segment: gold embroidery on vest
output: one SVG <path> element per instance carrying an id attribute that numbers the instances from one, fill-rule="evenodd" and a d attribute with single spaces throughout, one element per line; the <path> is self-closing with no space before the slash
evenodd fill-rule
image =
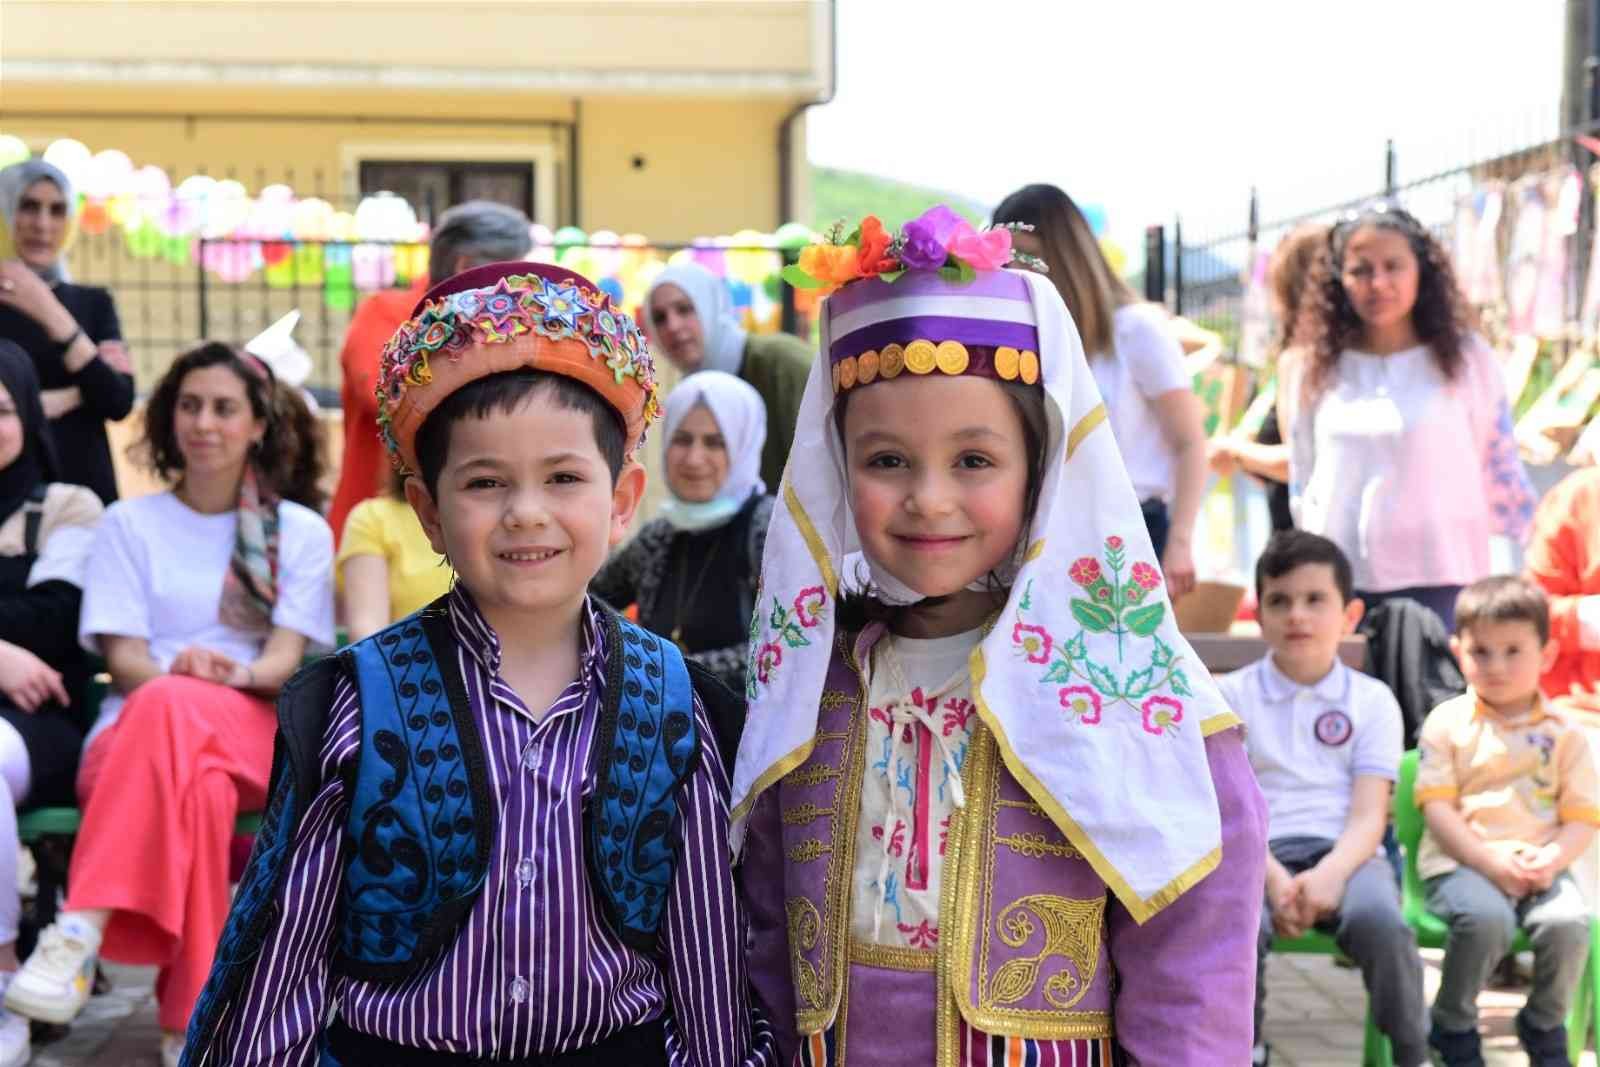
<path id="1" fill-rule="evenodd" d="M 803 954 L 816 946 L 821 924 L 820 917 L 813 903 L 802 896 L 786 900 L 787 930 L 794 986 L 798 996 L 813 1008 L 821 1007 L 821 993 L 822 977 Z"/>
<path id="2" fill-rule="evenodd" d="M 813 861 L 834 851 L 832 846 L 825 844 L 819 839 L 807 839 L 792 847 L 787 854 L 791 862 L 798 863 L 805 863 Z"/>
<path id="3" fill-rule="evenodd" d="M 839 768 L 821 764 L 809 768 L 801 767 L 782 780 L 788 785 L 800 787 L 810 787 L 841 776 L 842 772 Z"/>
<path id="4" fill-rule="evenodd" d="M 810 803 L 802 803 L 783 810 L 781 816 L 782 822 L 788 825 L 805 825 L 822 816 L 834 814 L 834 808 L 823 808 Z"/>
<path id="5" fill-rule="evenodd" d="M 1068 858 L 1079 857 L 1080 853 L 1064 840 L 1053 841 L 1044 834 L 1020 832 L 1009 836 L 999 836 L 994 839 L 995 844 L 1008 846 L 1014 853 L 1031 858 L 1041 858 L 1047 855 Z"/>
<path id="6" fill-rule="evenodd" d="M 1043 994 L 1048 1003 L 1066 1011 L 1084 997 L 1097 972 L 1102 939 L 1105 897 L 1081 900 L 1046 894 L 1025 896 L 1007 906 L 995 920 L 995 934 L 1010 948 L 1021 948 L 1042 931 L 1044 944 L 1034 956 L 1009 960 L 996 971 L 989 986 L 985 1008 L 1013 1004 L 1032 994 L 1047 961 L 1061 956 L 1072 965 L 1071 969 L 1061 969 L 1046 979 Z"/>
<path id="7" fill-rule="evenodd" d="M 1021 809 L 1034 816 L 1043 819 L 1048 819 L 1049 817 L 1042 807 L 1030 800 L 1021 801 L 1001 798 L 997 798 L 995 802 L 999 807 L 1006 808 Z"/>
<path id="8" fill-rule="evenodd" d="M 875 944 L 851 937 L 849 947 L 849 961 L 853 964 L 859 964 L 884 969 L 932 974 L 936 968 L 937 953 L 895 945 Z"/>

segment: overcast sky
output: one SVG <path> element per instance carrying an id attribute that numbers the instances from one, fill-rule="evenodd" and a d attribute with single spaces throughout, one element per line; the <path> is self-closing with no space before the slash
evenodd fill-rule
<path id="1" fill-rule="evenodd" d="M 1022 183 L 1043 180 L 1064 186 L 1076 199 L 1105 206 L 1113 237 L 1132 253 L 1145 226 L 1183 212 L 1186 233 L 1243 228 L 1250 185 L 1259 186 L 1264 218 L 1277 217 L 1363 194 L 1382 186 L 1384 138 L 1396 139 L 1401 181 L 1542 140 L 1558 130 L 1564 14 L 1563 0 L 1216 0 L 1209 2 L 1102 0 L 838 0 L 838 88 L 834 101 L 809 113 L 810 160 L 944 188 L 991 204 Z"/>

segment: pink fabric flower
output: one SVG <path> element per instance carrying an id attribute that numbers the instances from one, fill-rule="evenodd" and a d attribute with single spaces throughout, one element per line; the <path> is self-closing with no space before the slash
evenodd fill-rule
<path id="1" fill-rule="evenodd" d="M 1077 685 L 1063 688 L 1059 692 L 1060 704 L 1085 725 L 1095 725 L 1101 722 L 1102 702 L 1100 694 L 1090 686 Z"/>
<path id="2" fill-rule="evenodd" d="M 1105 543 L 1110 550 L 1120 550 L 1123 546 L 1123 540 L 1118 536 L 1114 535 L 1107 538 Z"/>
<path id="3" fill-rule="evenodd" d="M 990 270 L 1002 267 L 1010 261 L 1012 246 L 1012 234 L 1008 229 L 1000 228 L 978 232 L 963 220 L 953 232 L 948 248 L 950 253 L 963 260 L 977 270 Z"/>
<path id="4" fill-rule="evenodd" d="M 1101 577 L 1101 570 L 1099 562 L 1092 557 L 1080 557 L 1069 568 L 1069 577 L 1078 584 L 1086 588 L 1091 585 Z"/>
<path id="5" fill-rule="evenodd" d="M 1162 583 L 1161 575 L 1153 566 L 1143 561 L 1134 562 L 1131 571 L 1131 578 L 1134 583 L 1146 590 L 1154 589 Z"/>
<path id="6" fill-rule="evenodd" d="M 1050 635 L 1046 629 L 1040 626 L 1018 622 L 1014 626 L 1012 639 L 1014 644 L 1020 647 L 1024 652 L 1028 662 L 1042 664 L 1048 662 L 1053 643 Z"/>
<path id="7" fill-rule="evenodd" d="M 827 595 L 823 586 L 803 588 L 795 598 L 793 605 L 797 617 L 804 628 L 812 628 L 819 624 L 821 611 L 826 605 Z"/>
<path id="8" fill-rule="evenodd" d="M 1165 696 L 1157 695 L 1149 698 L 1141 705 L 1143 730 L 1159 737 L 1182 721 L 1183 706 L 1178 700 Z"/>

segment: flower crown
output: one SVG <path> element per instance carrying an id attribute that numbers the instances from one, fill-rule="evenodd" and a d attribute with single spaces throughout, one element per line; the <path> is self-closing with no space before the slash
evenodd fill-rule
<path id="1" fill-rule="evenodd" d="M 937 205 L 904 225 L 899 234 L 890 235 L 876 216 L 868 215 L 845 236 L 843 222 L 833 225 L 824 243 L 803 248 L 798 263 L 784 267 L 781 277 L 797 289 L 830 289 L 858 279 L 876 277 L 891 283 L 908 270 L 936 270 L 944 280 L 963 284 L 973 281 L 977 271 L 998 269 L 1014 262 L 1041 273 L 1047 271 L 1043 261 L 1014 249 L 1012 237 L 1014 231 L 1032 231 L 1032 225 L 1011 222 L 979 231 L 945 205 Z"/>

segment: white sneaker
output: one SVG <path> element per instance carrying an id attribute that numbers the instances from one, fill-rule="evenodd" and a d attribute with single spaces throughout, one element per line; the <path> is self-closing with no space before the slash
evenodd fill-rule
<path id="1" fill-rule="evenodd" d="M 30 1020 L 11 1012 L 0 1010 L 0 1067 L 25 1067 L 31 1060 Z M 0 975 L 0 989 L 10 982 L 11 974 Z"/>
<path id="2" fill-rule="evenodd" d="M 162 1033 L 160 1048 L 162 1067 L 179 1067 L 185 1044 L 185 1035 Z"/>
<path id="3" fill-rule="evenodd" d="M 32 1019 L 62 1025 L 69 1024 L 81 1010 L 90 995 L 101 934 L 93 926 L 72 916 L 64 916 L 41 932 L 35 949 L 5 989 L 4 1008 Z"/>

